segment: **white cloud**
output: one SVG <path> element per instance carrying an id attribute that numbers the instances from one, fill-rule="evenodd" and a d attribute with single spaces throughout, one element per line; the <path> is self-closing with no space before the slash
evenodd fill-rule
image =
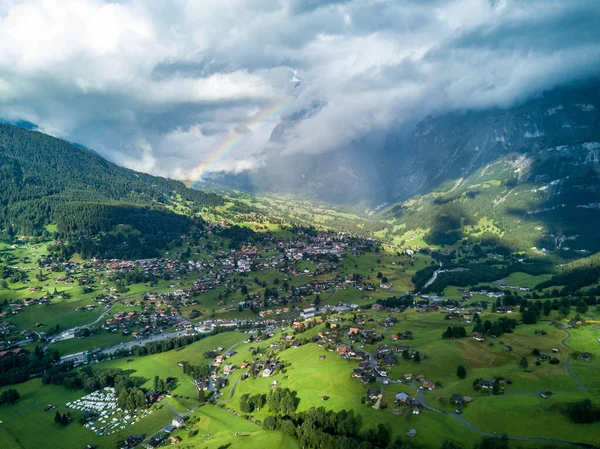
<path id="1" fill-rule="evenodd" d="M 190 0 L 118 0 L 0 0 L 0 118 L 31 120 L 48 133 L 79 142 L 130 168 L 178 178 L 198 176 L 207 160 L 213 169 L 240 170 L 254 167 L 269 152 L 319 152 L 341 149 L 373 131 L 383 133 L 389 128 L 432 112 L 461 108 L 506 106 L 559 83 L 596 73 L 600 65 L 600 32 L 593 19 L 600 13 L 600 3 L 594 0 L 573 3 L 556 0 L 509 1 L 457 0 L 402 1 L 376 0 L 323 1 L 271 0 L 226 0 L 209 2 Z M 286 121 L 285 130 L 275 144 L 268 139 L 279 121 Z M 233 140 L 232 150 L 222 151 Z"/>

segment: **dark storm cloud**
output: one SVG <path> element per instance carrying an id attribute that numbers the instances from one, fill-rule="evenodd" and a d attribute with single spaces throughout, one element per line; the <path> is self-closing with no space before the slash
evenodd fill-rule
<path id="1" fill-rule="evenodd" d="M 225 0 L 214 2 L 179 0 L 105 2 L 100 0 L 0 0 L 0 117 L 32 121 L 49 133 L 82 143 L 117 162 L 139 170 L 180 178 L 200 176 L 203 162 L 238 135 L 244 137 L 209 169 L 241 170 L 257 165 L 265 155 L 279 152 L 319 153 L 338 149 L 379 136 L 428 114 L 455 109 L 510 105 L 557 84 L 598 75 L 600 64 L 600 1 L 534 0 L 530 1 L 442 0 L 421 1 L 363 0 L 332 1 L 312 0 Z"/>

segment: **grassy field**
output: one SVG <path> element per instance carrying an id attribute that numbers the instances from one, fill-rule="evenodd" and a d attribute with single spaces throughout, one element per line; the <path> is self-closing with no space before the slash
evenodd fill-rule
<path id="1" fill-rule="evenodd" d="M 96 304 L 89 299 L 74 299 L 72 300 L 54 300 L 50 304 L 38 305 L 32 305 L 16 315 L 9 317 L 7 321 L 11 322 L 19 329 L 26 329 L 33 330 L 36 323 L 41 323 L 45 325 L 40 330 L 46 331 L 58 324 L 63 330 L 93 322 L 101 313 L 100 307 L 90 311 L 85 310 L 81 311 L 75 311 L 77 307 L 93 304 Z"/>
<path id="2" fill-rule="evenodd" d="M 260 427 L 219 407 L 211 405 L 205 405 L 191 415 L 191 420 L 198 420 L 188 429 L 174 433 L 182 438 L 182 442 L 174 447 L 179 448 L 222 448 L 226 447 L 230 449 L 243 448 L 260 448 L 264 447 L 275 448 L 289 448 L 294 449 L 298 447 L 297 441 L 278 432 L 264 430 Z M 197 430 L 198 434 L 190 438 L 190 430 Z"/>
<path id="3" fill-rule="evenodd" d="M 463 417 L 476 426 L 488 432 L 506 433 L 513 435 L 535 436 L 569 440 L 589 444 L 597 444 L 600 440 L 600 426 L 596 424 L 575 424 L 569 421 L 563 412 L 569 403 L 589 397 L 598 403 L 600 396 L 587 393 L 557 393 L 548 399 L 544 399 L 539 396 L 529 395 L 510 395 L 479 398 L 465 408 Z"/>
<path id="4" fill-rule="evenodd" d="M 545 281 L 549 280 L 552 276 L 551 274 L 547 274 L 539 275 L 535 276 L 520 272 L 514 272 L 516 273 L 511 273 L 508 277 L 498 282 L 504 285 L 508 285 L 522 287 L 526 287 L 533 288 L 538 284 Z"/>
<path id="5" fill-rule="evenodd" d="M 571 362 L 574 366 L 589 367 L 591 366 L 600 367 L 600 341 L 598 340 L 600 337 L 600 329 L 594 329 L 594 326 L 598 325 L 598 322 L 593 325 L 589 325 L 578 328 L 570 329 L 569 332 L 571 336 L 566 342 L 569 347 L 576 351 L 589 353 L 592 355 L 592 359 L 588 361 L 583 361 L 575 359 Z"/>
<path id="6" fill-rule="evenodd" d="M 176 377 L 176 388 L 170 393 L 196 398 L 196 388 L 189 377 L 183 374 L 183 369 L 176 364 L 180 361 L 186 361 L 197 366 L 211 362 L 202 355 L 206 352 L 214 350 L 218 347 L 223 347 L 225 350 L 237 343 L 241 342 L 248 336 L 237 332 L 226 332 L 196 342 L 177 351 L 171 351 L 150 356 L 113 360 L 95 365 L 100 369 L 113 367 L 125 370 L 134 376 L 146 379 L 142 387 L 147 388 L 152 388 L 153 378 L 157 375 L 162 378 L 171 377 Z"/>
<path id="7" fill-rule="evenodd" d="M 166 407 L 162 407 L 133 426 L 122 431 L 109 436 L 99 436 L 81 425 L 76 421 L 83 415 L 79 411 L 67 409 L 65 404 L 81 397 L 86 393 L 82 390 L 70 391 L 62 386 L 49 386 L 41 385 L 41 379 L 35 379 L 14 387 L 21 393 L 21 399 L 14 405 L 0 407 L 0 442 L 3 449 L 26 449 L 49 448 L 80 449 L 90 444 L 100 448 L 108 448 L 113 447 L 113 443 L 133 433 L 151 434 L 169 423 L 176 415 Z M 44 408 L 48 404 L 54 404 L 61 413 L 71 412 L 73 422 L 66 426 L 62 426 L 54 422 L 55 409 L 44 413 Z"/>
<path id="8" fill-rule="evenodd" d="M 164 406 L 132 427 L 113 435 L 101 437 L 81 426 L 77 421 L 82 412 L 67 409 L 65 404 L 81 397 L 86 393 L 82 390 L 71 391 L 62 386 L 42 385 L 39 378 L 14 386 L 21 395 L 21 399 L 13 406 L 0 406 L 0 447 L 9 449 L 16 448 L 36 449 L 42 447 L 81 448 L 89 444 L 102 448 L 112 447 L 113 442 L 123 438 L 132 433 L 152 434 L 169 423 L 176 414 Z M 99 369 L 114 367 L 122 368 L 132 376 L 141 377 L 146 380 L 144 387 L 151 388 L 154 376 L 158 374 L 161 378 L 176 377 L 176 387 L 171 393 L 191 397 L 196 397 L 196 389 L 187 376 L 183 375 L 181 367 L 177 366 L 178 360 L 185 360 L 196 365 L 209 362 L 202 353 L 222 346 L 225 350 L 246 338 L 245 334 L 234 332 L 227 332 L 215 336 L 209 337 L 177 351 L 172 351 L 151 356 L 116 360 L 95 365 Z M 47 404 L 54 404 L 61 413 L 71 412 L 74 421 L 65 428 L 53 422 L 55 410 L 47 412 L 42 411 Z M 178 411 L 183 412 L 198 405 L 196 401 L 180 398 L 167 399 Z M 37 431 L 32 433 L 27 430 L 31 422 L 35 422 Z"/>
<path id="9" fill-rule="evenodd" d="M 58 342 L 52 345 L 51 348 L 58 351 L 62 354 L 71 354 L 98 348 L 107 348 L 119 344 L 119 343 L 133 340 L 134 338 L 130 336 L 123 336 L 121 332 L 110 332 L 101 329 L 98 333 L 86 338 L 74 338 Z"/>
<path id="10" fill-rule="evenodd" d="M 487 432 L 559 438 L 591 444 L 600 441 L 600 427 L 576 425 L 568 421 L 564 413 L 567 404 L 587 397 L 600 404 L 600 392 L 582 389 L 573 375 L 588 389 L 599 389 L 600 331 L 592 325 L 572 329 L 566 346 L 561 343 L 568 335 L 549 320 L 559 319 L 555 312 L 535 325 L 520 325 L 513 331 L 480 343 L 469 337 L 455 340 L 442 340 L 442 332 L 451 324 L 440 311 L 421 314 L 413 310 L 395 315 L 399 321 L 388 329 L 383 324 L 389 313 L 366 309 L 366 327 L 388 335 L 411 330 L 412 340 L 383 343 L 391 345 L 406 344 L 422 353 L 419 363 L 398 358 L 398 364 L 389 371 L 390 377 L 398 379 L 405 373 L 422 374 L 429 380 L 439 382 L 436 390 L 424 392 L 427 403 L 441 410 L 453 412 L 448 400 L 453 393 L 474 396 L 474 401 L 465 408 L 463 417 L 475 426 Z M 379 383 L 365 385 L 349 376 L 359 363 L 342 359 L 336 354 L 310 343 L 276 354 L 288 367 L 274 377 L 239 380 L 244 373 L 240 368 L 229 377 L 229 385 L 223 389 L 218 406 L 205 405 L 193 412 L 191 426 L 175 433 L 183 439 L 177 448 L 297 448 L 299 443 L 279 432 L 271 432 L 225 409 L 239 410 L 239 399 L 244 394 L 267 394 L 273 380 L 299 394 L 299 412 L 320 406 L 333 411 L 352 410 L 361 417 L 363 431 L 384 422 L 396 436 L 415 447 L 439 447 L 445 439 L 456 439 L 464 447 L 472 447 L 482 436 L 450 416 L 425 410 L 418 417 L 405 408 L 395 408 L 394 395 L 402 390 L 414 398 L 417 385 L 391 384 L 385 387 L 384 398 L 389 408 L 375 410 L 360 402 L 368 388 L 379 388 Z M 176 413 L 164 406 L 122 434 L 100 437 L 76 423 L 79 414 L 73 413 L 75 422 L 64 428 L 53 422 L 54 412 L 42 412 L 46 404 L 55 404 L 61 412 L 66 412 L 65 404 L 84 395 L 84 391 L 70 391 L 61 386 L 43 386 L 38 378 L 16 386 L 23 397 L 16 405 L 0 407 L 0 448 L 36 449 L 40 447 L 81 448 L 88 444 L 103 448 L 113 447 L 113 442 L 132 433 L 152 434 L 171 421 Z M 182 360 L 198 366 L 210 363 L 204 352 L 233 347 L 237 353 L 226 362 L 236 365 L 253 359 L 249 347 L 265 347 L 279 339 L 279 331 L 272 339 L 259 343 L 242 343 L 249 335 L 239 332 L 226 332 L 200 341 L 179 350 L 143 357 L 132 357 L 96 364 L 99 369 L 120 368 L 143 380 L 142 388 L 151 389 L 154 376 L 175 378 L 174 387 L 165 401 L 181 414 L 198 406 L 196 388 L 177 363 Z M 70 293 L 70 299 L 56 299 L 48 306 L 34 305 L 7 319 L 20 329 L 32 329 L 36 323 L 43 323 L 42 332 L 60 323 L 61 329 L 88 324 L 97 318 L 102 310 L 75 312 L 76 307 L 94 303 L 93 298 L 100 290 L 85 295 L 77 284 L 64 285 L 55 281 L 61 273 L 48 273 L 43 281 L 36 280 L 37 263 L 46 249 L 44 245 L 31 245 L 12 248 L 2 245 L 0 251 L 18 257 L 10 264 L 28 271 L 30 282 L 10 284 L 8 289 L 0 289 L 0 301 L 38 297 L 55 288 Z M 432 257 L 417 253 L 412 264 L 409 257 L 398 255 L 390 245 L 378 252 L 346 256 L 338 273 L 347 276 L 357 273 L 377 286 L 378 291 L 367 292 L 351 287 L 337 290 L 328 303 L 348 302 L 364 306 L 384 298 L 400 295 L 415 288 L 410 279 L 417 271 L 431 265 Z M 202 312 L 198 320 L 214 317 L 256 319 L 257 315 L 248 309 L 238 311 L 237 303 L 245 298 L 240 292 L 219 298 L 222 287 L 194 297 L 199 303 L 181 308 L 180 313 L 187 318 L 193 309 Z M 98 335 L 83 339 L 73 339 L 52 345 L 63 354 L 116 345 L 132 338 L 101 330 Z M 161 293 L 190 286 L 199 275 L 195 273 L 183 279 L 132 285 L 122 299 L 140 298 L 149 291 Z M 285 275 L 277 270 L 250 273 L 248 277 L 241 276 L 251 294 L 264 292 L 263 281 L 268 287 L 281 286 Z M 503 396 L 490 396 L 472 389 L 476 378 L 493 379 L 497 377 L 511 378 Z M 326 227 L 331 220 L 347 219 L 362 227 L 362 219 L 349 213 L 323 209 L 314 214 L 316 225 Z M 499 283 L 521 287 L 532 287 L 550 277 L 514 273 Z M 423 244 L 424 230 L 408 231 L 396 225 L 394 240 L 403 232 L 404 247 Z M 271 224 L 248 221 L 240 224 L 261 232 L 271 230 L 287 239 L 292 235 Z M 330 273 L 317 278 L 302 274 L 289 277 L 289 285 L 299 286 L 317 279 L 332 279 Z M 559 363 L 553 366 L 546 362 L 536 365 L 533 349 L 558 357 Z M 592 361 L 572 360 L 570 373 L 565 363 L 573 351 L 592 353 Z M 462 298 L 456 286 L 448 286 L 444 293 L 449 298 Z M 289 198 L 277 198 L 274 207 L 284 212 L 288 207 Z M 536 442 L 513 442 L 510 447 L 536 448 L 541 446 Z M 325 326 L 321 324 L 299 336 L 309 339 Z M 458 365 L 466 366 L 467 377 L 461 380 L 455 375 Z M 312 271 L 317 267 L 312 262 L 302 261 L 297 268 Z M 389 290 L 380 287 L 379 272 L 393 285 Z M 111 312 L 142 310 L 126 306 L 121 302 Z M 550 390 L 556 392 L 548 401 L 540 398 L 539 391 Z M 262 421 L 269 413 L 267 408 L 254 413 L 254 417 Z M 477 226 L 495 229 L 494 222 L 483 220 Z M 519 360 L 525 356 L 530 364 L 527 369 L 519 368 Z M 417 429 L 417 437 L 409 439 L 404 434 L 411 428 Z M 314 298 L 308 295 L 298 306 L 308 307 Z M 483 312 L 482 319 L 497 320 L 499 315 Z M 378 345 L 367 345 L 364 349 L 373 353 Z M 29 432 L 30 421 L 36 424 L 36 432 Z M 301 214 L 311 214 L 307 202 Z M 275 254 L 271 246 L 261 253 Z M 29 292 L 31 286 L 42 287 L 37 292 Z M 210 254 L 202 253 L 193 257 L 208 258 Z M 469 335 L 473 324 L 464 324 Z M 472 297 L 473 301 L 490 299 L 486 297 Z M 521 319 L 516 312 L 509 318 Z M 321 294 L 321 302 L 330 295 Z M 351 314 L 343 318 L 348 324 Z M 503 350 L 509 344 L 513 351 Z"/>
<path id="11" fill-rule="evenodd" d="M 435 413 L 422 413 L 419 417 L 406 413 L 394 415 L 391 407 L 385 410 L 374 410 L 361 403 L 360 398 L 365 395 L 367 388 L 377 388 L 376 384 L 366 387 L 355 379 L 351 379 L 350 374 L 357 363 L 343 360 L 334 353 L 328 352 L 311 343 L 297 348 L 291 348 L 279 354 L 281 359 L 291 364 L 287 371 L 270 378 L 246 379 L 237 385 L 234 398 L 230 400 L 231 386 L 224 389 L 222 398 L 227 406 L 239 410 L 239 397 L 244 394 L 268 393 L 272 380 L 277 380 L 281 387 L 297 391 L 300 399 L 298 410 L 303 411 L 315 406 L 337 411 L 344 410 L 353 410 L 362 417 L 363 429 L 373 427 L 382 422 L 388 424 L 395 437 L 403 437 L 407 439 L 404 435 L 411 427 L 421 432 L 412 442 L 428 447 L 439 446 L 455 425 L 449 417 Z M 462 441 L 471 444 L 478 440 L 477 434 L 467 430 L 461 433 Z M 268 415 L 268 411 L 264 409 L 254 415 L 260 418 Z M 230 386 L 240 374 L 233 374 L 230 380 Z M 331 398 L 325 402 L 320 399 L 325 394 Z M 325 355 L 325 360 L 319 360 L 319 355 Z M 273 445 L 272 447 L 286 447 Z"/>

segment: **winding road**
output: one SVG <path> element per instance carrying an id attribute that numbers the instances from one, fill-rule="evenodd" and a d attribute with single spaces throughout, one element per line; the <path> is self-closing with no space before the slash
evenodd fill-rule
<path id="1" fill-rule="evenodd" d="M 410 386 L 418 392 L 417 396 L 420 403 L 425 409 L 435 412 L 440 413 L 453 418 L 459 421 L 470 429 L 484 436 L 497 436 L 497 434 L 484 431 L 468 422 L 465 418 L 456 413 L 443 411 L 432 406 L 425 401 L 423 390 L 412 384 Z M 507 435 L 508 439 L 514 440 L 537 441 L 551 443 L 557 443 L 561 444 L 587 448 L 595 448 L 596 446 L 590 444 L 551 438 L 541 437 L 535 437 L 511 435 Z M 578 390 L 554 390 L 554 392 L 565 392 L 569 393 L 581 391 L 597 390 L 585 387 L 581 382 L 571 371 L 571 367 L 570 362 L 571 356 L 570 354 L 565 363 L 566 368 L 568 373 L 578 385 Z M 539 394 L 542 392 L 517 392 L 513 393 L 507 393 L 504 395 L 514 395 Z M 571 351 L 572 349 L 565 343 L 572 335 L 566 330 L 567 336 L 560 343 Z"/>
<path id="2" fill-rule="evenodd" d="M 413 385 L 410 386 L 414 388 L 419 392 L 417 396 L 420 403 L 425 409 L 435 412 L 440 413 L 453 418 L 459 421 L 470 429 L 482 435 L 490 437 L 494 437 L 499 436 L 495 433 L 486 432 L 474 426 L 461 416 L 456 413 L 448 412 L 438 409 L 426 403 L 423 392 L 420 388 Z M 507 438 L 511 440 L 538 441 L 552 443 L 557 443 L 561 444 L 587 448 L 592 448 L 596 447 L 593 445 L 558 439 L 542 437 L 533 437 L 523 436 L 507 435 Z"/>
<path id="3" fill-rule="evenodd" d="M 85 327 L 93 326 L 102 320 L 112 309 L 115 306 L 120 302 L 118 300 L 110 305 L 110 307 L 106 307 L 104 311 L 102 311 L 100 315 L 91 323 L 85 324 L 68 329 L 61 332 L 61 335 L 65 333 L 79 329 Z M 46 349 L 51 345 L 60 341 L 54 338 L 43 347 Z"/>
<path id="4" fill-rule="evenodd" d="M 583 391 L 587 390 L 583 384 L 581 382 L 572 372 L 572 367 L 570 363 L 571 358 L 573 354 L 570 354 L 565 362 L 565 366 L 568 373 L 579 386 L 579 391 Z M 567 345 L 566 340 L 570 338 L 571 336 L 570 332 L 568 330 L 564 329 L 563 329 L 567 334 L 567 335 L 561 342 L 562 345 L 573 351 L 571 347 Z"/>
<path id="5" fill-rule="evenodd" d="M 492 437 L 499 436 L 495 433 L 487 432 L 475 426 L 458 414 L 454 412 L 448 412 L 437 408 L 427 403 L 422 389 L 418 386 L 413 384 L 408 385 L 417 391 L 417 398 L 422 407 L 430 411 L 442 414 L 450 417 L 460 422 L 468 428 L 476 432 L 481 435 Z M 598 447 L 590 444 L 545 437 L 534 437 L 514 435 L 507 435 L 507 438 L 511 440 L 536 441 L 551 443 L 555 443 L 586 448 L 595 448 Z M 572 378 L 576 381 L 579 386 L 579 390 L 553 390 L 556 392 L 573 392 L 593 390 L 584 386 L 581 382 L 570 370 L 570 355 L 565 363 L 567 371 Z M 528 394 L 539 395 L 541 392 L 529 392 L 507 393 L 505 395 L 521 395 Z M 570 337 L 570 333 L 565 330 L 567 335 L 560 343 L 569 349 L 572 350 L 565 342 Z M 365 351 L 368 354 L 371 365 L 375 370 L 376 363 L 372 354 Z M 378 377 L 377 379 L 381 384 L 381 394 L 383 394 L 383 378 Z M 387 379 L 392 383 L 397 383 L 391 379 Z"/>

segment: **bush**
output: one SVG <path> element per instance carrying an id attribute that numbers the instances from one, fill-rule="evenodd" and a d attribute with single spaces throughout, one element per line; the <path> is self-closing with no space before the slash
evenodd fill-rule
<path id="1" fill-rule="evenodd" d="M 570 404 L 567 410 L 567 415 L 573 422 L 578 423 L 592 423 L 600 420 L 600 408 L 594 407 L 590 399 L 587 399 Z"/>
<path id="2" fill-rule="evenodd" d="M 20 397 L 20 395 L 17 390 L 13 389 L 9 389 L 5 391 L 0 395 L 0 405 L 7 404 L 12 404 L 18 401 Z"/>

